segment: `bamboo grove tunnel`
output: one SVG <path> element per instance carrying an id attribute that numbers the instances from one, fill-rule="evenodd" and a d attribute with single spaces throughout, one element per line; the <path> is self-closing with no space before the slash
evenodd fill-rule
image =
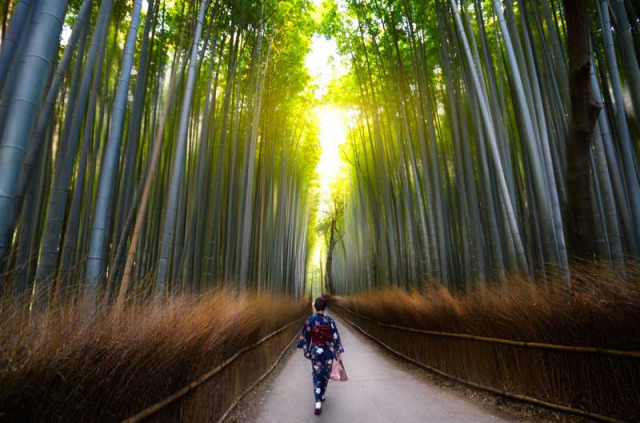
<path id="1" fill-rule="evenodd" d="M 168 405 L 166 421 L 217 421 L 281 358 L 308 307 L 309 296 L 331 295 L 335 314 L 408 360 L 461 381 L 596 417 L 636 422 L 640 417 L 640 339 L 635 328 L 640 320 L 640 4 L 629 0 L 0 0 L 0 421 L 123 421 L 201 379 L 202 392 Z M 510 360 L 511 354 L 541 362 L 537 376 L 511 366 L 489 371 L 485 360 Z M 526 381 L 560 374 L 551 385 Z M 529 343 L 556 346 L 523 353 Z M 576 364 L 550 350 L 580 357 Z M 417 336 L 414 347 L 402 343 L 408 336 Z"/>

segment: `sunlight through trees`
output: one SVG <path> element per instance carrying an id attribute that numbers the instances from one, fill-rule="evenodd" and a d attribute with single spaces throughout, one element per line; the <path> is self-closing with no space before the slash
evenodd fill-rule
<path id="1" fill-rule="evenodd" d="M 425 279 L 439 281 L 451 289 L 470 287 L 475 281 L 500 279 L 509 272 L 541 277 L 551 269 L 567 269 L 570 259 L 603 259 L 623 273 L 625 259 L 637 259 L 639 236 L 637 148 L 640 135 L 635 104 L 631 100 L 638 92 L 637 9 L 625 0 L 578 2 L 577 11 L 589 6 L 590 18 L 568 27 L 573 10 L 553 1 L 406 1 L 349 0 L 324 2 L 323 32 L 336 39 L 341 54 L 350 60 L 350 73 L 334 82 L 327 97 L 356 111 L 348 136 L 349 171 L 345 201 L 345 235 L 333 263 L 338 292 L 345 294 L 385 286 L 422 287 Z M 589 124 L 575 127 L 578 111 L 576 77 L 594 92 L 593 138 Z M 567 44 L 567 32 L 592 51 L 570 74 L 573 46 Z M 569 130 L 587 150 L 568 140 Z"/>
<path id="2" fill-rule="evenodd" d="M 230 1 L 16 0 L 5 2 L 0 55 L 0 268 L 3 291 L 34 305 L 71 298 L 86 288 L 89 295 L 121 303 L 133 292 L 147 298 L 163 298 L 170 293 L 194 293 L 228 284 L 239 290 L 272 290 L 301 296 L 308 287 L 307 280 L 321 255 L 324 277 L 336 292 L 349 293 L 383 286 L 422 287 L 426 280 L 438 280 L 450 288 L 468 288 L 477 280 L 492 281 L 512 272 L 540 278 L 553 268 L 567 272 L 571 260 L 603 259 L 624 275 L 626 259 L 637 259 L 640 240 L 640 180 L 637 161 L 640 135 L 640 71 L 638 65 L 638 11 L 629 0 L 594 0 L 572 8 L 575 0 L 443 0 L 432 2 L 405 0 L 342 0 Z"/>
<path id="3" fill-rule="evenodd" d="M 45 305 L 48 300 L 70 298 L 86 286 L 90 295 L 121 302 L 131 293 L 162 297 L 170 293 L 196 293 L 211 287 L 234 285 L 239 290 L 270 290 L 300 295 L 304 289 L 309 243 L 307 227 L 314 219 L 312 184 L 320 147 L 310 113 L 314 96 L 307 88 L 309 77 L 304 62 L 314 30 L 310 3 L 303 0 L 256 2 L 138 0 L 132 3 L 116 0 L 91 1 L 21 0 L 4 9 L 5 17 L 13 15 L 3 31 L 0 70 L 2 143 L 0 147 L 0 253 L 3 289 L 30 304 L 33 292 Z"/>

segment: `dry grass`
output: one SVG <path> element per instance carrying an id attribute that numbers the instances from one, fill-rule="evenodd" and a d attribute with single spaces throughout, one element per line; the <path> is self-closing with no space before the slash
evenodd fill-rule
<path id="1" fill-rule="evenodd" d="M 507 277 L 502 284 L 491 287 L 477 287 L 473 292 L 455 295 L 438 285 L 431 286 L 423 293 L 390 289 L 356 297 L 336 298 L 337 302 L 362 315 L 379 322 L 406 327 L 453 333 L 460 333 L 524 341 L 640 351 L 640 274 L 637 266 L 631 264 L 625 278 L 606 267 L 597 265 L 572 270 L 572 289 L 564 288 L 562 275 L 551 275 L 548 280 L 534 284 L 518 277 Z M 640 360 L 636 358 L 577 352 L 530 348 L 404 331 L 381 325 L 355 315 L 345 314 L 367 332 L 403 355 L 454 377 L 484 386 L 627 421 L 640 421 Z"/>
<path id="2" fill-rule="evenodd" d="M 129 307 L 118 312 L 87 313 L 83 304 L 69 305 L 53 313 L 31 313 L 19 312 L 6 305 L 0 312 L 0 413 L 4 413 L 4 421 L 40 422 L 45 421 L 118 421 L 154 403 L 187 384 L 237 351 L 299 317 L 307 310 L 308 304 L 283 298 L 251 294 L 238 297 L 233 292 L 224 290 L 197 297 L 181 297 L 172 299 L 162 307 L 147 304 Z"/>
<path id="3" fill-rule="evenodd" d="M 486 336 L 526 341 L 635 350 L 640 350 L 640 332 L 636 329 L 640 321 L 640 267 L 630 264 L 625 278 L 604 265 L 594 265 L 572 270 L 573 284 L 571 290 L 567 289 L 561 274 L 551 274 L 547 280 L 534 283 L 517 276 L 508 277 L 500 284 L 489 286 L 479 284 L 473 292 L 453 294 L 438 284 L 429 285 L 424 293 L 408 292 L 398 289 L 389 289 L 355 297 L 339 298 L 335 300 L 354 311 L 384 323 L 429 330 Z"/>

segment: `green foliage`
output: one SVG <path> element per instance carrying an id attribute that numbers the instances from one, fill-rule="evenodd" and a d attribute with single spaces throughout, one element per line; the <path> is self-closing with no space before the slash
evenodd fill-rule
<path id="1" fill-rule="evenodd" d="M 564 16 L 561 4 L 544 0 L 536 2 L 473 0 L 432 2 L 408 0 L 328 0 L 322 4 L 324 13 L 318 28 L 326 36 L 335 38 L 341 54 L 350 59 L 350 73 L 331 83 L 326 99 L 350 110 L 351 124 L 344 156 L 350 165 L 345 209 L 346 223 L 344 243 L 334 271 L 343 292 L 356 292 L 382 286 L 421 287 L 425 279 L 437 279 L 451 289 L 465 289 L 476 279 L 491 280 L 509 271 L 544 277 L 549 267 L 566 268 L 568 258 L 564 242 L 566 219 L 562 213 L 567 201 L 565 137 L 569 112 Z M 617 268 L 623 267 L 621 250 L 636 256 L 638 236 L 632 224 L 638 189 L 636 153 L 615 154 L 616 144 L 627 151 L 625 122 L 616 122 L 619 132 L 612 139 L 609 126 L 613 116 L 610 108 L 607 117 L 600 121 L 596 139 L 600 146 L 599 164 L 592 163 L 592 186 L 598 211 L 592 217 L 599 230 L 599 254 Z M 598 29 L 594 29 L 596 75 L 593 86 L 615 84 L 619 73 L 607 74 L 612 65 L 597 60 L 609 46 L 601 44 Z M 628 85 L 633 86 L 637 71 L 627 66 Z M 624 64 L 638 62 L 630 47 Z M 604 19 L 591 9 L 592 26 Z M 628 191 L 615 181 L 626 177 L 630 184 Z M 624 23 L 624 6 L 615 10 Z M 611 2 L 599 1 L 607 11 Z M 600 27 L 610 32 L 611 24 Z"/>
<path id="2" fill-rule="evenodd" d="M 133 283 L 124 287 L 150 292 L 161 245 L 171 245 L 168 256 L 171 290 L 196 291 L 233 280 L 236 285 L 242 272 L 248 273 L 248 286 L 299 295 L 303 291 L 308 250 L 315 237 L 314 224 L 317 206 L 316 169 L 320 153 L 317 125 L 308 115 L 315 102 L 305 62 L 316 27 L 311 0 L 211 1 L 205 14 L 194 63 L 189 62 L 200 2 L 157 0 L 151 30 L 146 34 L 139 25 L 124 123 L 123 139 L 119 139 L 114 194 L 109 206 L 115 215 L 104 232 L 103 256 L 109 258 L 101 288 L 113 296 L 118 290 L 126 260 Z M 101 163 L 108 138 L 115 90 L 119 80 L 125 38 L 131 21 L 132 2 L 114 0 L 107 31 L 99 35 L 95 29 L 101 1 L 92 3 L 90 26 L 80 37 L 100 37 L 106 53 L 94 72 L 98 86 L 97 95 L 88 97 L 87 111 L 96 106 L 95 120 L 83 122 L 82 139 L 88 139 L 88 154 L 82 157 L 80 140 L 69 171 L 69 201 L 79 216 L 72 218 L 66 209 L 60 226 L 77 227 L 78 240 L 60 239 L 56 255 L 68 244 L 69 265 L 75 269 L 72 273 L 59 267 L 50 278 L 55 279 L 53 296 L 66 295 L 66 287 L 84 278 L 83 266 L 96 200 L 96 190 L 102 178 Z M 65 85 L 49 131 L 59 133 L 42 144 L 52 144 L 55 152 L 65 147 L 65 114 L 74 103 L 66 98 L 76 87 L 71 79 L 71 67 L 64 70 Z M 24 254 L 9 264 L 8 269 L 23 268 L 25 259 L 37 264 L 41 240 L 37 234 L 31 237 L 17 218 L 10 236 L 12 246 L 24 245 Z M 39 228 L 46 220 L 51 177 L 31 178 L 29 188 L 42 195 L 44 207 L 38 208 L 32 219 Z M 33 283 L 33 271 L 7 273 L 2 279 L 21 293 Z M 128 145 L 127 133 L 133 118 L 133 104 L 141 104 L 139 146 Z M 178 195 L 175 221 L 163 226 L 176 229 L 173 234 L 162 230 L 167 198 Z M 186 114 L 186 154 L 183 163 L 173 163 L 180 146 L 177 140 L 181 119 Z M 142 65 L 142 60 L 148 60 L 149 68 L 143 100 L 133 101 Z M 184 105 L 188 66 L 195 66 L 195 89 L 190 104 Z M 46 174 L 59 165 L 58 153 L 41 156 L 37 165 Z M 66 26 L 73 27 L 81 2 L 72 0 L 66 16 Z M 168 183 L 175 166 L 180 166 L 178 192 Z M 73 174 L 82 179 L 83 192 L 71 192 L 75 182 Z M 141 54 L 142 37 L 147 37 L 150 52 L 143 58 Z M 79 67 L 86 66 L 86 55 L 77 58 Z M 35 197 L 28 208 L 35 209 Z"/>

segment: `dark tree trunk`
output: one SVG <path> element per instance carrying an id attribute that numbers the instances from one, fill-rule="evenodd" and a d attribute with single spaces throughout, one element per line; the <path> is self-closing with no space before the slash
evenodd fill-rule
<path id="1" fill-rule="evenodd" d="M 327 257 L 326 264 L 326 271 L 325 275 L 326 279 L 326 290 L 327 288 L 329 294 L 334 294 L 333 282 L 332 269 L 332 253 L 329 253 Z"/>
<path id="2" fill-rule="evenodd" d="M 336 218 L 337 217 L 333 216 L 331 222 L 330 237 L 327 254 L 326 263 L 326 270 L 325 277 L 326 287 L 330 294 L 334 294 L 333 280 L 332 267 L 332 256 L 336 241 L 335 233 L 336 229 Z"/>
<path id="3" fill-rule="evenodd" d="M 568 201 L 566 213 L 567 241 L 570 255 L 574 258 L 591 259 L 595 253 L 594 215 L 591 197 L 590 154 L 591 140 L 595 123 L 601 107 L 594 99 L 590 79 L 591 62 L 590 58 L 589 7 L 592 1 L 578 0 L 564 0 L 567 29 L 567 44 L 570 75 L 570 88 L 571 108 L 570 125 L 567 143 L 567 181 Z"/>

